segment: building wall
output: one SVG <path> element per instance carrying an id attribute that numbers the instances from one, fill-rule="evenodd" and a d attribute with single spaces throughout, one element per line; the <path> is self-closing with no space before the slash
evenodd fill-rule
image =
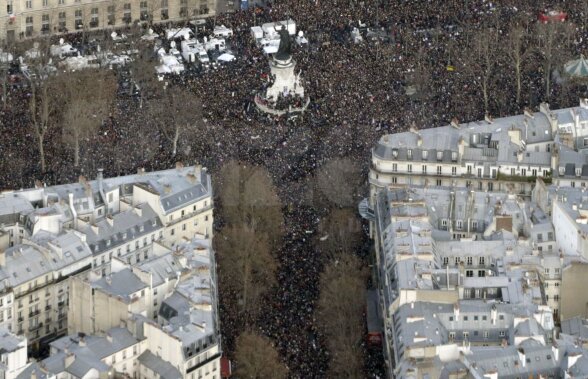
<path id="1" fill-rule="evenodd" d="M 14 350 L 9 352 L 5 352 L 1 354 L 1 358 L 2 364 L 6 366 L 2 368 L 4 371 L 4 379 L 14 379 L 22 371 L 26 368 L 28 360 L 27 347 L 27 340 L 23 338 L 21 342 L 18 344 L 18 348 Z"/>
<path id="2" fill-rule="evenodd" d="M 584 254 L 577 248 L 579 247 L 578 243 L 579 237 L 578 232 L 578 228 L 575 221 L 563 210 L 561 204 L 557 201 L 553 201 L 553 218 L 552 220 L 556 236 L 556 240 L 563 253 L 567 255 Z M 587 256 L 588 252 L 585 252 Z"/>
<path id="3" fill-rule="evenodd" d="M 145 14 L 152 14 L 153 22 L 162 22 L 186 20 L 186 16 L 179 14 L 183 6 L 191 14 L 190 18 L 212 17 L 216 11 L 216 0 L 187 0 L 184 6 L 182 0 L 26 0 L 0 0 L 0 42 L 11 41 L 17 41 L 27 38 L 61 33 L 66 30 L 70 32 L 84 30 L 94 30 L 117 27 L 122 27 L 145 18 Z M 76 29 L 76 24 L 81 22 L 84 26 Z M 167 21 L 164 12 L 168 16 Z"/>
<path id="4" fill-rule="evenodd" d="M 147 340 L 148 347 L 151 352 L 176 367 L 183 375 L 185 379 L 200 378 L 207 379 L 220 378 L 220 352 L 218 344 L 213 345 L 207 349 L 198 353 L 188 360 L 184 360 L 184 355 L 182 351 L 182 343 L 174 337 L 168 334 L 157 325 L 153 323 L 144 323 L 144 334 Z M 152 371 L 142 368 L 140 377 L 150 379 L 158 379 Z M 206 362 L 206 364 L 201 363 Z"/>
<path id="5" fill-rule="evenodd" d="M 588 318 L 588 291 L 585 290 L 588 286 L 588 264 L 580 263 L 573 263 L 567 267 L 563 271 L 560 294 L 561 292 L 561 312 L 560 310 L 561 320 L 566 320 L 575 317 Z"/>

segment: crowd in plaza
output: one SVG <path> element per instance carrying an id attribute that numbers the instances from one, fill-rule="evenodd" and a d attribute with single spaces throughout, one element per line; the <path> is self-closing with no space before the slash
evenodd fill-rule
<path id="1" fill-rule="evenodd" d="M 463 67 L 463 46 L 468 31 L 482 28 L 488 20 L 501 20 L 505 29 L 515 18 L 532 25 L 545 4 L 535 1 L 508 1 L 492 2 L 485 0 L 455 1 L 404 0 L 391 2 L 378 0 L 276 0 L 261 8 L 218 15 L 214 21 L 232 28 L 235 32 L 231 45 L 238 59 L 221 69 L 174 81 L 169 90 L 177 86 L 189 87 L 202 101 L 203 126 L 193 140 L 181 141 L 180 155 L 172 157 L 155 124 L 151 126 L 136 102 L 126 99 L 119 102 L 107 124 L 116 130 L 117 138 L 101 145 L 103 134 L 85 142 L 85 170 L 93 172 L 97 166 L 105 168 L 105 176 L 131 172 L 142 166 L 152 169 L 171 168 L 176 160 L 197 161 L 213 171 L 230 159 L 264 165 L 273 177 L 284 205 L 299 204 L 314 171 L 328 160 L 340 157 L 356 158 L 367 172 L 371 147 L 382 134 L 406 129 L 411 125 L 430 127 L 448 123 L 454 117 L 463 120 L 476 120 L 485 117 L 478 87 Z M 316 230 L 318 221 L 328 210 L 311 207 L 295 207 L 295 211 L 286 214 L 287 233 L 279 254 L 281 264 L 278 273 L 279 287 L 258 322 L 260 329 L 275 341 L 294 378 L 323 377 L 328 363 L 328 355 L 314 325 L 313 317 L 314 303 L 318 296 L 318 278 L 323 264 L 306 232 Z M 292 18 L 309 39 L 309 46 L 296 48 L 292 52 L 311 103 L 306 112 L 295 117 L 265 115 L 256 109 L 253 98 L 266 84 L 269 71 L 268 59 L 250 37 L 251 25 Z M 0 111 L 0 188 L 29 186 L 34 178 L 40 177 L 35 139 L 29 127 L 27 89 L 15 88 L 9 97 L 7 107 Z M 517 113 L 525 105 L 536 107 L 543 98 L 541 75 L 524 77 L 525 97 L 521 105 L 514 102 L 512 70 L 501 66 L 497 73 L 503 99 L 493 104 L 496 115 Z M 60 142 L 60 134 L 56 132 L 47 137 L 48 160 L 53 173 L 45 180 L 65 180 L 77 177 Z M 588 9 L 582 1 L 562 2 L 575 30 L 572 56 L 587 52 L 588 36 L 584 23 Z M 351 30 L 363 23 L 374 29 L 384 28 L 388 40 L 355 43 L 349 38 Z M 430 68 L 429 76 L 417 97 L 406 96 L 407 73 L 424 65 Z M 155 141 L 156 149 L 150 157 L 139 160 L 132 148 L 142 146 L 138 137 Z M 550 100 L 568 106 L 566 97 L 557 96 L 557 85 Z M 230 322 L 222 325 L 223 333 L 232 334 Z M 575 104 L 579 93 L 573 91 L 568 99 Z"/>

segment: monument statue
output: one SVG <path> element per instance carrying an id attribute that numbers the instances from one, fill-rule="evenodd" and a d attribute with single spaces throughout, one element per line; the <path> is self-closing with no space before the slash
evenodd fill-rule
<path id="1" fill-rule="evenodd" d="M 268 62 L 273 80 L 266 88 L 255 96 L 255 104 L 260 111 L 276 115 L 281 115 L 285 114 L 292 115 L 304 112 L 310 102 L 310 98 L 305 95 L 303 83 L 300 76 L 300 72 L 296 73 L 295 70 L 296 63 L 291 54 L 292 43 L 288 29 L 283 26 L 280 28 L 274 27 L 280 38 L 278 50 Z"/>
<path id="2" fill-rule="evenodd" d="M 275 55 L 275 59 L 282 60 L 286 60 L 290 59 L 291 53 L 291 41 L 289 33 L 285 26 L 282 26 L 280 30 L 277 31 L 280 36 L 280 41 L 279 45 L 278 50 Z"/>

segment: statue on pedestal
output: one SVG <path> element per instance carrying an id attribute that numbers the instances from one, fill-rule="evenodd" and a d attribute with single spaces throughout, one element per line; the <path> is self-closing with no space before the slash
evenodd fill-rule
<path id="1" fill-rule="evenodd" d="M 280 41 L 278 49 L 274 57 L 278 60 L 283 60 L 285 61 L 291 58 L 291 42 L 289 33 L 285 26 L 282 26 L 280 30 L 277 31 L 280 36 Z"/>

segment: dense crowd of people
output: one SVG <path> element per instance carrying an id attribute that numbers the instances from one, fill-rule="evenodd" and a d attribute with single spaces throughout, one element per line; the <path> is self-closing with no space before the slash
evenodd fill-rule
<path id="1" fill-rule="evenodd" d="M 331 158 L 346 157 L 357 159 L 367 173 L 371 148 L 382 134 L 402 130 L 412 125 L 422 128 L 443 125 L 456 116 L 460 121 L 482 119 L 486 110 L 496 116 L 520 112 L 523 106 L 537 107 L 540 101 L 548 100 L 555 106 L 573 106 L 586 87 L 579 85 L 554 85 L 547 99 L 540 73 L 542 54 L 538 48 L 526 57 L 522 101 L 515 102 L 513 71 L 507 60 L 497 62 L 492 72 L 491 105 L 484 110 L 475 60 L 467 51 L 473 31 L 493 28 L 503 37 L 515 23 L 531 30 L 547 2 L 527 0 L 488 1 L 406 0 L 391 2 L 376 0 L 275 0 L 263 8 L 218 15 L 213 22 L 235 29 L 230 43 L 237 60 L 219 69 L 174 82 L 167 90 L 180 86 L 189 87 L 202 101 L 202 121 L 196 133 L 181 137 L 179 156 L 170 156 L 169 144 L 134 99 L 119 98 L 111 116 L 97 135 L 84 143 L 84 159 L 79 170 L 72 167 L 68 146 L 63 145 L 58 127 L 46 137 L 49 173 L 39 173 L 35 138 L 29 126 L 27 88 L 12 88 L 6 104 L 0 111 L 0 188 L 16 188 L 31 185 L 34 179 L 41 177 L 51 183 L 75 180 L 81 171 L 90 175 L 102 166 L 108 176 L 126 174 L 139 168 L 160 169 L 171 167 L 175 160 L 196 161 L 214 171 L 231 158 L 266 166 L 273 178 L 285 207 L 287 233 L 279 253 L 278 285 L 257 323 L 261 331 L 275 341 L 294 378 L 324 377 L 328 364 L 328 354 L 313 321 L 314 303 L 318 296 L 318 280 L 323 264 L 307 234 L 315 231 L 319 221 L 329 210 L 302 203 L 316 169 Z M 293 54 L 307 94 L 312 100 L 306 112 L 296 117 L 267 115 L 258 111 L 253 101 L 256 94 L 266 86 L 269 70 L 267 58 L 251 38 L 250 27 L 255 24 L 292 18 L 308 39 L 309 45 L 295 48 Z M 561 1 L 561 9 L 567 12 L 573 35 L 564 56 L 577 57 L 588 49 L 588 8 L 585 1 Z M 349 37 L 352 29 L 361 25 L 383 31 L 387 38 L 354 43 Z M 222 319 L 229 349 L 239 331 L 234 319 L 225 314 Z M 416 96 L 407 96 L 407 85 L 416 85 Z M 368 370 L 367 377 L 374 377 L 382 371 L 376 368 Z M 524 44 L 531 44 L 532 37 L 529 32 Z"/>

